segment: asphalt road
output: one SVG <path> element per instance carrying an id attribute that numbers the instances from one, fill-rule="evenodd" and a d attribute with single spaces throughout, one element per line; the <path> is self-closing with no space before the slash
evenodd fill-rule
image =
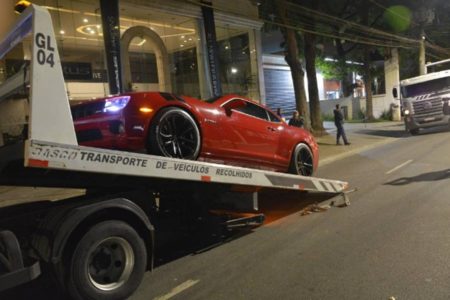
<path id="1" fill-rule="evenodd" d="M 325 212 L 302 216 L 297 212 L 205 252 L 187 255 L 159 266 L 153 273 L 148 273 L 143 284 L 131 299 L 373 299 L 450 299 L 450 236 L 449 232 L 450 200 L 450 131 L 439 131 L 412 137 L 399 132 L 397 141 L 327 165 L 319 171 L 319 175 L 348 181 L 359 190 L 351 195 L 351 206 L 343 208 L 332 208 Z"/>
<path id="2" fill-rule="evenodd" d="M 243 232 L 230 238 L 211 232 L 206 236 L 185 234 L 175 238 L 157 251 L 156 267 L 153 272 L 147 272 L 139 289 L 130 299 L 134 300 L 163 299 L 387 299 L 450 299 L 450 236 L 449 232 L 450 200 L 450 132 L 437 130 L 417 136 L 408 136 L 401 132 L 401 128 L 391 128 L 389 133 L 381 131 L 373 133 L 394 136 L 396 140 L 379 147 L 329 163 L 319 169 L 318 176 L 348 181 L 352 187 L 359 189 L 350 195 L 351 205 L 347 207 L 332 207 L 326 211 L 302 216 L 301 210 L 312 201 L 326 200 L 322 204 L 341 200 L 317 197 L 300 200 L 288 193 L 264 193 L 261 206 L 271 222 L 252 231 Z M 0 299 L 62 299 L 42 280 L 21 287 L 0 297 Z"/>

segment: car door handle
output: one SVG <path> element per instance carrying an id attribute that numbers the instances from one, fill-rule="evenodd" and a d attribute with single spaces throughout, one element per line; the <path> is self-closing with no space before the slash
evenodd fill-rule
<path id="1" fill-rule="evenodd" d="M 271 128 L 270 126 L 266 128 L 271 131 L 276 131 L 276 129 L 272 127 Z"/>

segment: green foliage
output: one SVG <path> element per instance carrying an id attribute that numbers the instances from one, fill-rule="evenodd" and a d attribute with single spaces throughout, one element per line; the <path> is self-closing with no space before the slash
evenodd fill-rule
<path id="1" fill-rule="evenodd" d="M 322 114 L 321 117 L 322 121 L 334 121 L 334 116 L 331 114 Z"/>
<path id="2" fill-rule="evenodd" d="M 358 111 L 357 118 L 357 119 L 362 120 L 364 120 L 366 118 L 366 114 L 365 110 L 361 109 Z"/>
<path id="3" fill-rule="evenodd" d="M 341 72 L 339 72 L 339 69 L 336 62 L 326 61 L 325 61 L 323 57 L 317 57 L 316 60 L 316 66 L 325 79 L 337 79 L 341 78 Z"/>
<path id="4" fill-rule="evenodd" d="M 356 65 L 346 64 L 344 69 L 337 61 L 328 61 L 323 58 L 319 56 L 316 59 L 316 67 L 321 73 L 325 79 L 336 79 L 340 80 L 344 78 L 348 74 L 354 72 L 361 73 L 360 66 Z"/>
<path id="5" fill-rule="evenodd" d="M 413 77 L 419 75 L 418 53 L 418 49 L 399 49 L 399 60 L 400 80 L 401 80 Z"/>
<path id="6" fill-rule="evenodd" d="M 391 120 L 392 120 L 392 110 L 388 109 L 390 110 L 384 110 L 381 114 L 379 118 L 379 119 L 388 121 Z"/>

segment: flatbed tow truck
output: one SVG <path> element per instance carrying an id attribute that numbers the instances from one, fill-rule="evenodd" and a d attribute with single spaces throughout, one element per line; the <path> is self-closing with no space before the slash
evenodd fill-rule
<path id="1" fill-rule="evenodd" d="M 51 19 L 47 10 L 33 4 L 24 11 L 0 46 L 0 59 L 22 40 L 31 35 L 32 55 L 29 72 L 14 77 L 0 86 L 0 100 L 29 88 L 29 120 L 25 140 L 0 147 L 0 187 L 14 186 L 18 189 L 29 187 L 79 188 L 84 192 L 79 195 L 54 201 L 35 201 L 24 199 L 0 202 L 0 292 L 37 278 L 43 271 L 51 273 L 60 287 L 73 299 L 124 299 L 131 295 L 138 286 L 146 270 L 152 269 L 155 243 L 155 228 L 152 221 L 162 207 L 185 208 L 199 213 L 215 206 L 255 212 L 252 216 L 227 221 L 226 226 L 257 225 L 263 222 L 264 216 L 258 213 L 258 192 L 264 189 L 281 189 L 308 192 L 343 194 L 348 186 L 347 182 L 265 171 L 225 165 L 79 146 L 76 138 Z"/>

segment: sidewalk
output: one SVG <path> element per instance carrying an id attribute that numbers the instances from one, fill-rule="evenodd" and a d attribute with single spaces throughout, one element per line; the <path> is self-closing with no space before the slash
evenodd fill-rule
<path id="1" fill-rule="evenodd" d="M 399 139 L 410 135 L 405 132 L 403 122 L 388 122 L 366 123 L 345 123 L 344 126 L 347 137 L 351 145 L 347 146 L 343 145 L 336 145 L 336 129 L 333 122 L 324 122 L 324 126 L 328 134 L 324 136 L 316 138 L 316 140 L 319 146 L 319 167 L 340 159 Z"/>

